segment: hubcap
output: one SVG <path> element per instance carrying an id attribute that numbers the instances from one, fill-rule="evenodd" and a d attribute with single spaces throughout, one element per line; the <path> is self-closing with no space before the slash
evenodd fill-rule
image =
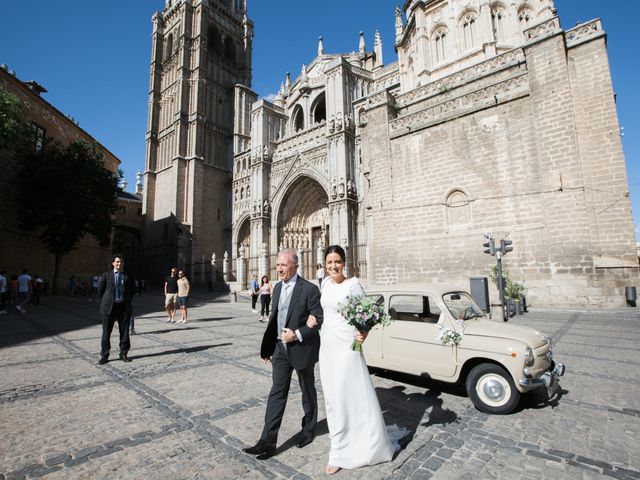
<path id="1" fill-rule="evenodd" d="M 494 379 L 490 379 L 483 386 L 483 391 L 486 396 L 494 401 L 497 401 L 504 396 L 504 389 L 500 383 Z"/>
<path id="2" fill-rule="evenodd" d="M 511 395 L 511 390 L 507 381 L 501 376 L 491 373 L 483 376 L 479 379 L 476 387 L 476 391 L 480 399 L 486 404 L 494 407 L 501 406 L 507 403 Z"/>

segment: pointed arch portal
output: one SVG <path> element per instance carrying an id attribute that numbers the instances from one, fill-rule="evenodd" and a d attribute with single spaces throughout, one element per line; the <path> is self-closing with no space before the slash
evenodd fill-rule
<path id="1" fill-rule="evenodd" d="M 277 231 L 277 237 L 278 247 L 291 248 L 295 250 L 299 248 L 303 251 L 303 262 L 304 270 L 302 275 L 306 278 L 315 278 L 316 254 L 319 239 L 321 238 L 326 248 L 329 235 L 329 229 L 328 196 L 323 187 L 314 179 L 307 177 L 302 177 L 290 186 L 284 197 L 279 209 Z"/>

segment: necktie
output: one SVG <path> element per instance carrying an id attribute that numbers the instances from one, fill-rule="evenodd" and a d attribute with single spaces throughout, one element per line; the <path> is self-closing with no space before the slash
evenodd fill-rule
<path id="1" fill-rule="evenodd" d="M 289 300 L 290 294 L 292 290 L 293 284 L 283 284 L 282 290 L 280 296 L 278 310 L 278 337 L 280 340 L 282 331 L 285 327 L 289 306 Z"/>
<path id="2" fill-rule="evenodd" d="M 116 271 L 115 276 L 115 300 L 117 301 L 121 299 L 122 298 L 121 285 L 120 273 Z"/>

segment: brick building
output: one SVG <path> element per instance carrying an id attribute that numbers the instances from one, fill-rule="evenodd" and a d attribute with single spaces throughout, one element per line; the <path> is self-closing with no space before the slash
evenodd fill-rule
<path id="1" fill-rule="evenodd" d="M 30 124 L 36 141 L 33 148 L 40 148 L 45 138 L 51 138 L 65 145 L 80 140 L 94 145 L 103 156 L 104 166 L 115 174 L 121 161 L 70 118 L 44 99 L 41 95 L 47 91 L 35 81 L 23 82 L 4 65 L 0 70 L 0 87 L 14 94 L 20 101 L 25 118 Z M 17 201 L 13 188 L 12 159 L 3 159 L 4 173 L 0 177 L 0 243 L 0 267 L 10 274 L 19 273 L 26 267 L 31 273 L 41 275 L 48 283 L 53 279 L 54 257 L 46 251 L 33 231 L 22 230 L 17 224 Z M 93 237 L 88 235 L 79 242 L 77 249 L 64 257 L 60 269 L 58 289 L 65 289 L 70 275 L 76 275 L 79 281 L 90 285 L 90 279 L 97 272 L 104 271 L 109 265 L 111 253 L 111 246 L 101 246 Z"/>
<path id="2" fill-rule="evenodd" d="M 205 129 L 226 134 L 205 121 L 213 110 L 225 118 L 233 114 L 233 157 L 231 169 L 219 169 L 216 183 L 181 165 L 211 162 L 225 153 L 222 145 L 191 158 L 154 149 L 146 160 L 150 177 L 164 175 L 166 185 L 148 188 L 147 205 L 179 191 L 216 192 L 218 199 L 206 197 L 206 205 L 193 196 L 180 195 L 194 212 L 204 213 L 205 230 L 174 209 L 174 224 L 188 232 L 182 236 L 192 257 L 229 254 L 232 272 L 239 262 L 239 289 L 251 273 L 273 273 L 277 251 L 285 246 L 299 250 L 304 275 L 311 278 L 324 246 L 342 244 L 348 252 L 348 271 L 369 283 L 436 281 L 467 285 L 470 276 L 487 276 L 496 259 L 483 253 L 484 234 L 513 240 L 514 251 L 505 258 L 512 280 L 525 284 L 529 304 L 565 306 L 623 306 L 624 286 L 638 283 L 638 264 L 625 167 L 606 47 L 606 35 L 599 19 L 563 31 L 552 0 L 483 1 L 479 0 L 407 0 L 395 14 L 397 60 L 385 65 L 378 33 L 370 51 L 362 34 L 356 53 L 326 54 L 320 38 L 317 54 L 293 80 L 287 75 L 275 100 L 260 99 L 250 88 L 250 76 L 237 75 L 233 105 L 221 101 L 209 110 L 210 95 L 189 104 L 191 110 L 174 107 L 169 113 L 176 126 L 149 132 L 149 144 L 178 132 L 178 126 L 203 121 Z M 224 39 L 240 39 L 245 33 L 243 60 L 251 57 L 247 36 L 246 4 L 195 0 L 168 3 L 160 18 L 185 26 L 189 17 L 219 19 Z M 218 62 L 216 29 L 201 28 L 199 34 L 178 41 L 179 47 L 199 39 L 199 59 L 206 59 L 207 72 L 222 78 L 230 69 Z M 172 98 L 185 98 L 153 89 L 150 125 Z M 212 229 L 217 233 L 212 245 L 188 240 Z M 154 33 L 155 52 L 168 39 L 157 27 Z M 202 136 L 184 136 L 186 144 L 197 145 Z M 193 8 L 202 12 L 199 17 L 188 15 Z M 152 84 L 165 77 L 155 75 Z"/>

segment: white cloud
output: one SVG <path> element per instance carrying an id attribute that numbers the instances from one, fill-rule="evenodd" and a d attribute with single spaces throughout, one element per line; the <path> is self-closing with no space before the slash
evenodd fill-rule
<path id="1" fill-rule="evenodd" d="M 268 95 L 262 98 L 265 100 L 271 102 L 273 102 L 277 96 L 277 93 L 273 93 Z"/>

